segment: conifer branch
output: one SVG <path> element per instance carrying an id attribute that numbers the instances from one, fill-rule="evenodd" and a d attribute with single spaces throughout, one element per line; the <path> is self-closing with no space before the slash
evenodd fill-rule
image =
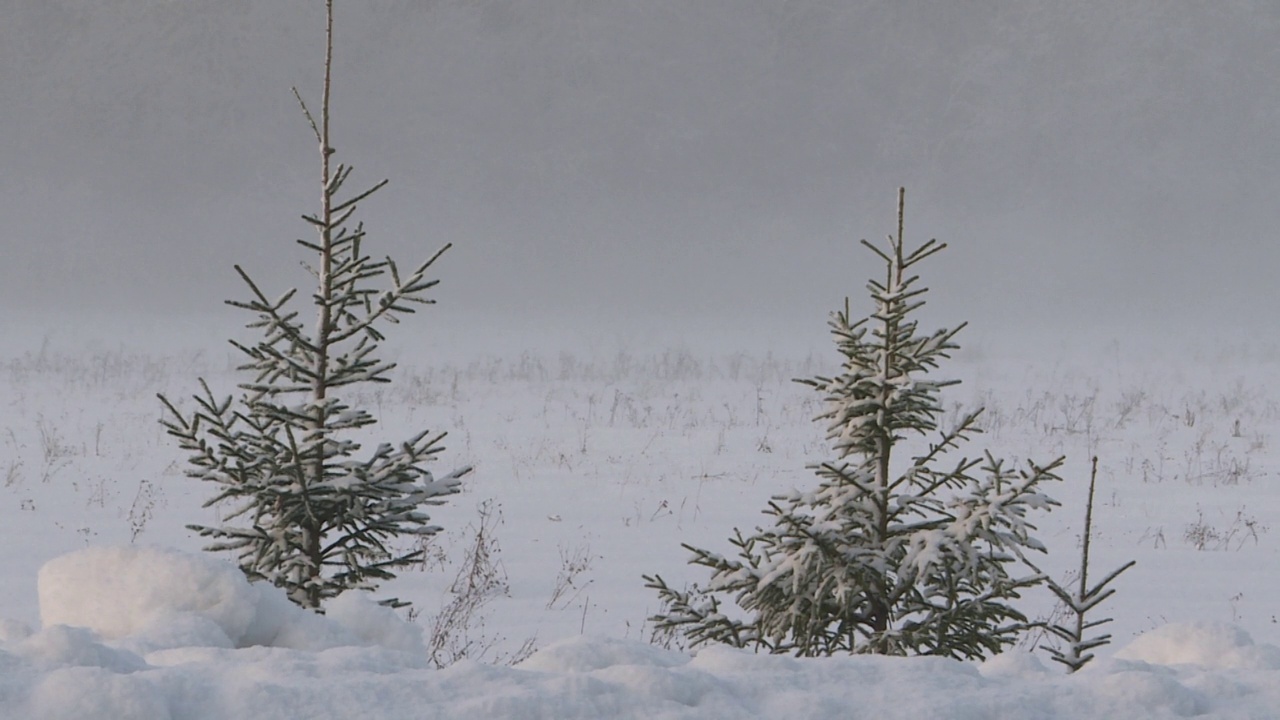
<path id="1" fill-rule="evenodd" d="M 320 130 L 315 120 L 305 102 L 301 96 L 296 86 L 291 87 L 292 92 L 300 106 L 303 113 L 313 132 L 318 143 L 323 143 L 323 141 Z"/>

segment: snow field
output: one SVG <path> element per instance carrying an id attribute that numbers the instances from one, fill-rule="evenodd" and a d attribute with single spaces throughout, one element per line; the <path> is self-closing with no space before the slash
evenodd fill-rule
<path id="1" fill-rule="evenodd" d="M 752 527 L 770 494 L 812 483 L 804 464 L 826 458 L 814 393 L 789 380 L 826 370 L 821 359 L 685 353 L 519 354 L 430 366 L 406 352 L 394 383 L 357 400 L 384 421 L 371 437 L 394 439 L 428 427 L 450 431 L 440 468 L 476 464 L 463 494 L 431 513 L 446 531 L 430 542 L 423 572 L 409 572 L 378 593 L 415 602 L 414 623 L 335 607 L 320 626 L 281 617 L 293 608 L 235 586 L 236 572 L 159 547 L 195 553 L 201 544 L 183 525 L 212 520 L 217 508 L 200 509 L 207 489 L 181 477 L 183 458 L 158 427 L 157 391 L 185 399 L 201 374 L 220 392 L 232 389 L 231 362 L 222 350 L 127 350 L 69 345 L 12 347 L 0 360 L 0 504 L 9 540 L 0 551 L 0 632 L 6 668 L 0 716 L 72 717 L 82 707 L 110 708 L 102 717 L 274 717 L 292 717 L 314 703 L 315 717 L 349 717 L 355 702 L 374 702 L 385 717 L 675 717 L 857 717 L 1071 717 L 1268 716 L 1276 698 L 1275 518 L 1280 504 L 1268 485 L 1276 470 L 1269 447 L 1280 425 L 1279 355 L 1264 348 L 1243 347 L 1205 353 L 1080 352 L 1032 362 L 975 349 L 942 369 L 965 382 L 946 396 L 957 408 L 988 407 L 973 450 L 1044 461 L 1066 453 L 1066 482 L 1048 490 L 1065 505 L 1038 523 L 1050 553 L 1043 566 L 1061 580 L 1074 572 L 1089 456 L 1101 458 L 1093 550 L 1095 574 L 1136 558 L 1102 611 L 1116 640 L 1084 674 L 1067 679 L 1042 656 L 1006 655 L 979 666 L 877 658 L 803 661 L 705 649 L 696 658 L 645 644 L 655 601 L 638 576 L 656 572 L 674 584 L 703 579 L 685 563 L 681 542 L 724 550 L 733 527 Z M 105 571 L 129 587 L 133 605 L 82 589 Z M 1027 595 L 1025 610 L 1044 617 L 1055 610 L 1049 593 Z M 151 547 L 146 569 L 129 576 L 127 555 Z M 459 597 L 471 597 L 469 612 L 445 614 Z M 104 555 L 61 557 L 83 547 Z M 392 650 L 388 636 L 409 644 Z"/>

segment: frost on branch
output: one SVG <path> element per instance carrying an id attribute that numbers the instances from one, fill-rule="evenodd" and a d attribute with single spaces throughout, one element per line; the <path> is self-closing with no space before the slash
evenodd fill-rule
<path id="1" fill-rule="evenodd" d="M 764 511 L 773 525 L 733 537 L 734 558 L 687 545 L 693 564 L 710 569 L 710 580 L 683 590 L 670 587 L 659 575 L 645 577 L 665 605 L 653 619 L 658 633 L 681 633 L 691 645 L 713 642 L 805 657 L 838 653 L 928 654 L 970 659 L 994 654 L 1013 642 L 1029 621 L 1012 603 L 1024 589 L 1043 583 L 1043 577 L 1024 562 L 1027 551 L 1044 552 L 1029 516 L 1057 505 L 1040 487 L 1055 479 L 1061 460 L 1014 470 L 993 456 L 951 458 L 978 431 L 978 411 L 962 417 L 953 428 L 940 429 L 940 390 L 959 381 L 933 381 L 924 377 L 958 347 L 952 340 L 960 328 L 921 335 L 912 314 L 922 306 L 925 291 L 907 271 L 945 246 L 932 240 L 908 253 L 902 242 L 902 197 L 900 193 L 898 233 L 884 250 L 863 241 L 886 265 L 886 277 L 867 284 L 875 308 L 868 317 L 852 323 L 849 309 L 834 314 L 830 324 L 843 360 L 841 375 L 802 380 L 824 396 L 825 411 L 816 419 L 824 425 L 836 459 L 812 466 L 820 480 L 815 490 L 775 496 Z M 907 441 L 919 452 L 904 463 L 901 459 Z"/>

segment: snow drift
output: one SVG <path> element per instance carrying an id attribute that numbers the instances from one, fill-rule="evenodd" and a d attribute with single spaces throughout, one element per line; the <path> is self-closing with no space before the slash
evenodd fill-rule
<path id="1" fill-rule="evenodd" d="M 1202 623 L 1161 627 L 1074 676 L 1065 676 L 1026 652 L 1009 653 L 978 664 L 931 658 L 844 657 L 813 659 L 760 655 L 724 648 L 706 648 L 694 657 L 633 641 L 579 636 L 549 645 L 514 668 L 463 662 L 443 670 L 428 670 L 420 630 L 367 598 L 350 592 L 334 601 L 324 617 L 292 607 L 276 589 L 248 584 L 231 564 L 161 548 L 88 548 L 51 561 L 38 574 L 42 627 L 38 632 L 12 621 L 0 622 L 0 718 L 259 718 L 615 718 L 921 718 L 1266 717 L 1280 706 L 1280 648 L 1257 644 L 1234 626 Z"/>
<path id="2" fill-rule="evenodd" d="M 421 629 L 359 593 L 347 593 L 331 602 L 324 617 L 305 611 L 288 601 L 282 592 L 267 584 L 250 584 L 235 565 L 206 556 L 196 556 L 169 549 L 141 547 L 88 548 L 51 560 L 39 572 L 38 587 L 41 621 L 46 628 L 63 625 L 89 628 L 101 638 L 138 652 L 187 647 L 242 648 L 259 645 L 312 651 L 341 646 L 378 645 L 411 652 L 422 652 Z"/>

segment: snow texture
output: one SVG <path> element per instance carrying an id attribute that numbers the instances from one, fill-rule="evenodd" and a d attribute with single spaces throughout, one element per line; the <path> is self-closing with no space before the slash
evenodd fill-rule
<path id="1" fill-rule="evenodd" d="M 1254 643 L 1246 632 L 1230 625 L 1207 623 L 1166 625 L 1141 636 L 1110 658 L 1069 677 L 1052 671 L 1029 652 L 1008 652 L 978 664 L 937 658 L 845 657 L 804 659 L 754 654 L 717 645 L 692 657 L 635 641 L 581 636 L 550 644 L 514 668 L 464 661 L 444 670 L 428 670 L 418 629 L 359 593 L 346 593 L 332 602 L 326 617 L 290 605 L 278 588 L 248 584 L 232 564 L 161 548 L 88 548 L 47 562 L 38 577 L 43 630 L 34 631 L 14 621 L 0 622 L 0 717 L 214 720 L 220 718 L 497 718 L 838 718 L 857 717 L 894 718 L 1066 718 L 1269 717 L 1280 704 L 1280 648 Z"/>

